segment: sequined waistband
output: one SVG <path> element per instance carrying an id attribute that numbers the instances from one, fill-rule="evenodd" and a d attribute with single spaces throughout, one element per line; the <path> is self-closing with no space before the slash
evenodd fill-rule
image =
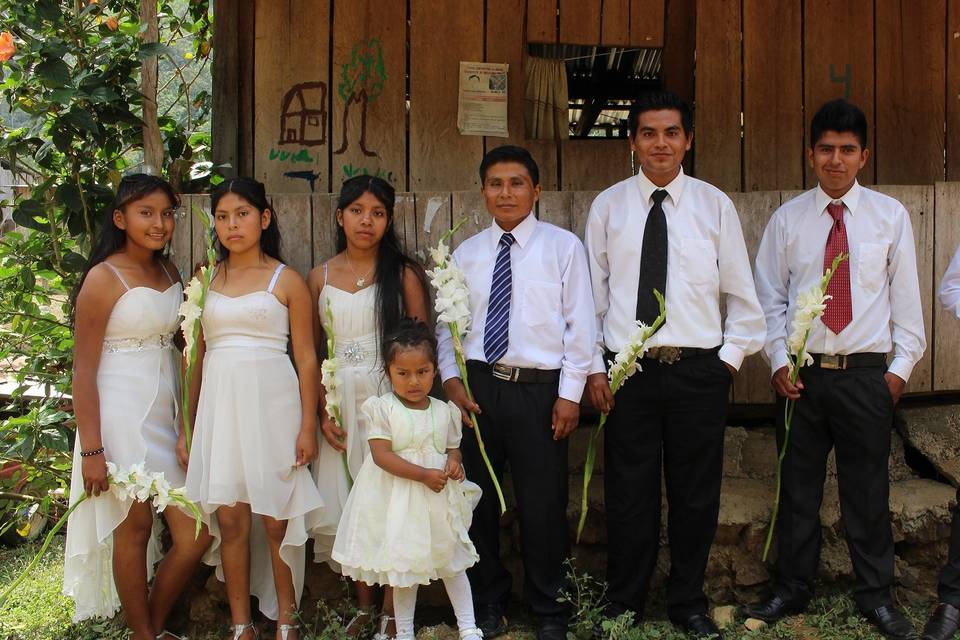
<path id="1" fill-rule="evenodd" d="M 109 353 L 130 352 L 139 352 L 151 350 L 157 350 L 172 347 L 173 343 L 174 333 L 168 334 L 156 334 L 140 338 L 129 338 L 107 339 L 103 340 L 103 352 Z"/>
<path id="2" fill-rule="evenodd" d="M 340 359 L 345 366 L 358 366 L 366 364 L 374 365 L 378 360 L 379 354 L 378 344 L 375 337 L 371 337 L 353 341 L 347 340 L 337 340 L 336 351 L 336 357 Z"/>

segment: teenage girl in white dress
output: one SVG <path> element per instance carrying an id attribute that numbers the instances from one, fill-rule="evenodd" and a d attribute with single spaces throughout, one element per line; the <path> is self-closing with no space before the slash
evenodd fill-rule
<path id="1" fill-rule="evenodd" d="M 217 575 L 225 580 L 233 627 L 231 640 L 251 640 L 259 635 L 251 620 L 249 594 L 256 595 L 263 614 L 278 621 L 276 640 L 298 640 L 295 614 L 304 580 L 304 546 L 323 504 L 307 465 L 317 457 L 316 423 L 318 370 L 313 340 L 311 298 L 303 278 L 280 261 L 280 230 L 261 183 L 248 178 L 227 179 L 212 195 L 211 204 L 220 257 L 202 315 L 202 333 L 198 349 L 202 370 L 187 477 L 187 493 L 206 513 L 216 513 L 221 535 L 221 562 Z M 177 450 L 186 465 L 186 441 L 182 438 Z M 292 348 L 293 363 L 288 355 L 288 339 Z"/>
<path id="2" fill-rule="evenodd" d="M 173 639 L 178 636 L 161 630 L 174 602 L 212 541 L 206 529 L 196 538 L 193 517 L 172 506 L 162 513 L 174 543 L 158 566 L 151 590 L 147 586 L 160 552 L 153 530 L 155 515 L 149 502 L 121 500 L 108 491 L 107 461 L 125 468 L 141 463 L 151 473 L 162 472 L 172 487 L 182 487 L 186 478 L 176 461 L 179 392 L 178 351 L 173 342 L 183 290 L 176 269 L 163 255 L 173 233 L 178 199 L 170 185 L 156 176 L 137 174 L 122 178 L 114 203 L 108 210 L 75 296 L 74 315 L 75 334 L 73 400 L 78 428 L 70 493 L 74 501 L 84 492 L 93 497 L 83 502 L 70 516 L 67 529 L 63 591 L 75 601 L 74 620 L 113 616 L 121 606 L 135 640 Z"/>
<path id="3" fill-rule="evenodd" d="M 358 427 L 359 408 L 368 397 L 380 395 L 389 389 L 389 383 L 384 374 L 379 351 L 382 336 L 394 330 L 404 316 L 425 320 L 429 318 L 429 294 L 425 275 L 421 267 L 403 253 L 394 225 L 395 191 L 385 180 L 370 176 L 356 176 L 343 182 L 336 211 L 338 254 L 312 271 L 308 283 L 314 302 L 314 332 L 319 358 L 326 358 L 326 335 L 323 330 L 328 302 L 332 310 L 342 396 L 341 407 L 342 425 L 337 426 L 325 410 L 322 388 L 320 413 L 322 433 L 319 460 L 314 466 L 314 476 L 327 506 L 314 536 L 315 561 L 328 562 L 338 572 L 340 567 L 329 558 L 342 511 L 348 497 L 350 481 L 344 468 L 343 455 L 347 460 L 351 478 L 355 477 L 369 452 L 368 440 Z M 355 587 L 359 614 L 348 626 L 348 633 L 355 636 L 371 619 L 377 597 L 376 588 L 357 581 Z M 388 589 L 383 600 L 384 617 L 381 631 L 393 635 L 391 598 Z"/>

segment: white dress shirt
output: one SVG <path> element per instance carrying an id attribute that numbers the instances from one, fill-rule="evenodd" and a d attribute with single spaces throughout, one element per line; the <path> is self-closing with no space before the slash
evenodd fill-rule
<path id="1" fill-rule="evenodd" d="M 852 322 L 836 335 L 818 319 L 813 322 L 807 346 L 808 352 L 825 354 L 884 353 L 895 352 L 888 370 L 906 381 L 926 347 L 912 228 L 908 213 L 901 203 L 890 197 L 862 187 L 856 182 L 839 201 L 845 206 L 844 219 L 849 249 L 850 284 L 852 303 Z M 785 203 L 775 211 L 765 230 L 756 261 L 756 288 L 766 316 L 767 336 L 764 350 L 774 372 L 788 364 L 786 341 L 794 313 L 797 295 L 818 285 L 823 273 L 825 244 L 834 222 L 826 208 L 833 200 L 818 186 Z"/>
<path id="2" fill-rule="evenodd" d="M 532 213 L 510 232 L 516 240 L 511 250 L 512 287 L 507 352 L 499 363 L 513 367 L 551 370 L 560 369 L 559 396 L 576 403 L 580 402 L 591 360 L 595 329 L 588 268 L 582 243 L 574 234 L 548 223 L 539 221 Z M 464 272 L 470 292 L 471 328 L 463 342 L 466 359 L 484 361 L 484 333 L 492 276 L 501 236 L 505 233 L 495 221 L 490 227 L 465 240 L 452 254 L 453 260 Z M 456 364 L 451 337 L 446 323 L 439 323 L 437 328 L 440 371 L 443 382 L 460 375 Z"/>
<path id="3" fill-rule="evenodd" d="M 666 323 L 648 342 L 649 347 L 662 346 L 705 348 L 720 346 L 719 358 L 738 370 L 744 357 L 758 351 L 762 347 L 765 330 L 762 311 L 758 301 L 739 219 L 732 201 L 719 189 L 703 181 L 684 175 L 682 168 L 677 177 L 664 187 L 668 194 L 662 204 L 667 222 L 668 259 L 665 299 Z M 643 232 L 656 187 L 641 170 L 637 175 L 615 184 L 598 195 L 590 208 L 585 239 L 597 316 L 598 334 L 591 373 L 604 372 L 603 348 L 616 352 L 623 348 L 635 327 Z M 726 297 L 726 321 L 721 320 L 720 297 Z"/>
<path id="4" fill-rule="evenodd" d="M 946 310 L 960 318 L 960 247 L 958 247 L 943 278 L 939 292 L 939 298 L 941 303 Z"/>

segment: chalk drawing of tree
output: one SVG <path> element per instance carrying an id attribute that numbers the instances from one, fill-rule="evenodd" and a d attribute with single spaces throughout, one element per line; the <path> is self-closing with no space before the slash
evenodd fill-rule
<path id="1" fill-rule="evenodd" d="M 338 93 L 344 104 L 342 142 L 334 154 L 342 154 L 348 146 L 348 115 L 352 104 L 360 104 L 361 113 L 360 136 L 359 142 L 361 150 L 366 156 L 379 157 L 376 152 L 368 150 L 366 144 L 366 128 L 367 106 L 382 93 L 387 77 L 380 38 L 372 38 L 354 45 L 348 63 L 341 65 Z"/>

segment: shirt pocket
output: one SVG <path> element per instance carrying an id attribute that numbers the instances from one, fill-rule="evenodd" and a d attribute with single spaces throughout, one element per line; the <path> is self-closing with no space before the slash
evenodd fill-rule
<path id="1" fill-rule="evenodd" d="M 681 262 L 682 266 L 681 273 L 682 278 L 692 285 L 707 285 L 716 284 L 719 279 L 717 260 L 717 250 L 712 241 L 694 238 L 683 238 L 681 244 Z"/>
<path id="2" fill-rule="evenodd" d="M 861 242 L 858 249 L 857 280 L 858 285 L 864 289 L 873 292 L 880 291 L 887 279 L 887 244 Z"/>
<path id="3" fill-rule="evenodd" d="M 555 330 L 563 320 L 562 309 L 562 288 L 559 283 L 531 280 L 524 280 L 522 286 L 521 318 L 526 326 L 531 328 Z"/>

